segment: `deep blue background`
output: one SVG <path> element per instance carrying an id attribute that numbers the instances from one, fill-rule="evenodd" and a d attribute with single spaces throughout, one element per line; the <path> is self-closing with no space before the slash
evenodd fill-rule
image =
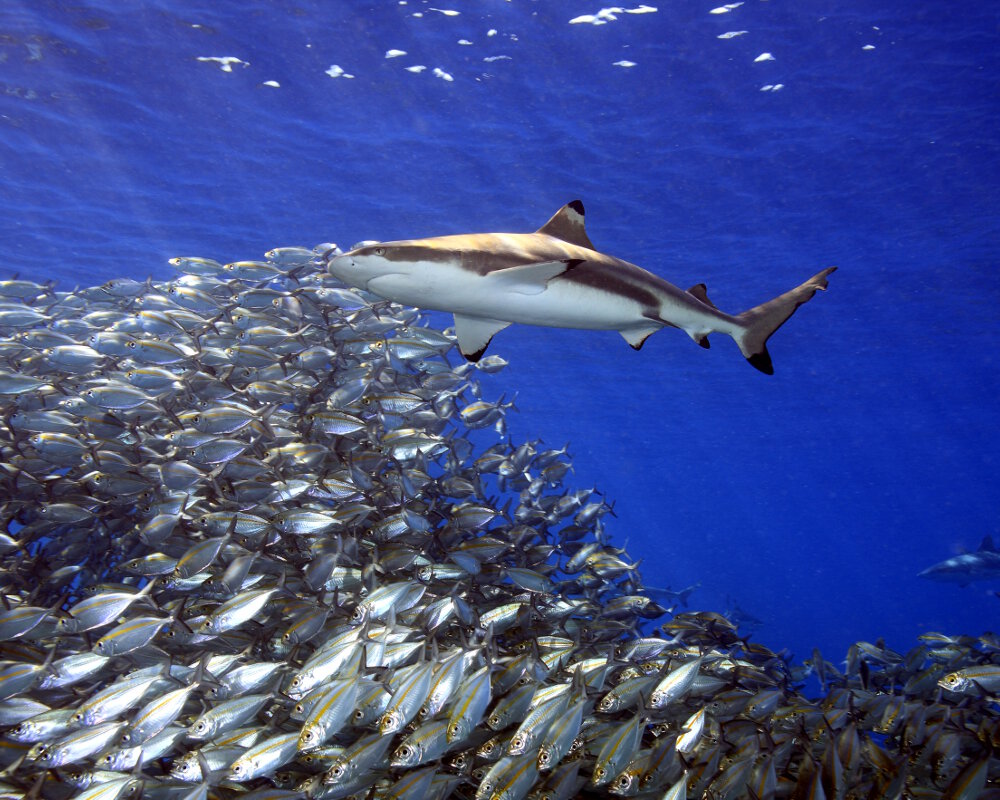
<path id="1" fill-rule="evenodd" d="M 924 630 L 977 633 L 997 626 L 1000 581 L 963 588 L 918 580 L 917 571 L 998 532 L 997 451 L 1000 147 L 997 140 L 1000 15 L 995 4 L 884 2 L 796 3 L 750 0 L 728 14 L 710 15 L 713 3 L 663 4 L 656 13 L 624 14 L 604 25 L 568 24 L 600 3 L 516 0 L 436 5 L 463 12 L 449 17 L 423 3 L 191 2 L 62 4 L 13 0 L 0 8 L 0 229 L 5 273 L 84 286 L 118 276 L 169 278 L 168 257 L 258 258 L 270 247 L 536 227 L 565 202 L 582 198 L 595 245 L 685 286 L 704 280 L 716 305 L 735 313 L 789 288 L 825 266 L 839 265 L 828 292 L 813 299 L 771 342 L 776 376 L 757 374 L 721 336 L 706 353 L 676 331 L 664 330 L 634 354 L 615 333 L 516 328 L 501 333 L 492 347 L 511 367 L 484 380 L 486 395 L 518 394 L 511 435 L 573 446 L 576 486 L 596 486 L 617 502 L 608 530 L 638 558 L 650 585 L 700 585 L 691 604 L 721 612 L 731 600 L 763 622 L 755 637 L 805 658 L 815 644 L 836 661 L 853 641 L 884 636 L 890 646 L 906 650 Z M 230 74 L 197 56 L 240 57 Z M 333 79 L 324 72 L 334 63 L 356 77 Z M 386 60 L 391 47 L 409 55 Z"/>

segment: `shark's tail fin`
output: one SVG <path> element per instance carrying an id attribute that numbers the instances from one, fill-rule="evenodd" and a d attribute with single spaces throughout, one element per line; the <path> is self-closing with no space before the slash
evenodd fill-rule
<path id="1" fill-rule="evenodd" d="M 773 365 L 766 347 L 767 340 L 795 311 L 799 307 L 810 299 L 817 290 L 825 290 L 828 284 L 827 278 L 837 267 L 831 267 L 818 273 L 797 287 L 771 300 L 742 313 L 736 317 L 746 324 L 746 329 L 734 337 L 742 353 L 752 366 L 766 374 L 773 374 Z"/>

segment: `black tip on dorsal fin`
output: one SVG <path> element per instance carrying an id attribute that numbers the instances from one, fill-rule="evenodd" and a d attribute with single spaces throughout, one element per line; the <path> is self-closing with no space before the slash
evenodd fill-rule
<path id="1" fill-rule="evenodd" d="M 569 243 L 592 250 L 596 249 L 588 238 L 585 228 L 585 213 L 583 203 L 579 200 L 574 200 L 564 206 L 551 217 L 537 232 L 555 237 Z"/>
<path id="2" fill-rule="evenodd" d="M 707 286 L 703 283 L 699 283 L 689 288 L 687 292 L 703 303 L 717 310 L 717 308 L 708 297 L 707 292 Z"/>

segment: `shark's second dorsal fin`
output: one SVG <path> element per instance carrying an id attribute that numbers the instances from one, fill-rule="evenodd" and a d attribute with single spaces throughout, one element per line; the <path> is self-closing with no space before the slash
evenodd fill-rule
<path id="1" fill-rule="evenodd" d="M 983 539 L 978 549 L 979 552 L 986 551 L 995 551 L 996 549 L 991 535 L 986 535 Z"/>
<path id="2" fill-rule="evenodd" d="M 584 207 L 581 201 L 575 200 L 564 206 L 551 217 L 537 232 L 555 237 L 569 243 L 592 250 L 596 249 L 588 238 L 585 228 L 585 214 Z"/>
<path id="3" fill-rule="evenodd" d="M 707 292 L 707 286 L 703 283 L 699 283 L 689 288 L 687 292 L 697 298 L 701 302 L 717 310 L 717 308 L 708 297 Z"/>

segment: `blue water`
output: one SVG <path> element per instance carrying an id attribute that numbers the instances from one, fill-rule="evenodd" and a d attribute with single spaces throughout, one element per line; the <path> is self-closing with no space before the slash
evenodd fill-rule
<path id="1" fill-rule="evenodd" d="M 577 487 L 597 486 L 616 506 L 606 530 L 641 562 L 647 584 L 677 589 L 699 582 L 691 606 L 723 612 L 734 603 L 760 621 L 753 638 L 805 658 L 815 645 L 835 661 L 859 638 L 907 650 L 925 630 L 975 634 L 997 627 L 1000 580 L 961 587 L 917 579 L 919 570 L 999 533 L 997 483 L 1000 302 L 1000 144 L 997 139 L 1000 14 L 994 4 L 891 2 L 794 3 L 751 0 L 724 14 L 709 13 L 714 4 L 659 3 L 656 12 L 618 15 L 601 26 L 569 20 L 600 11 L 600 4 L 486 0 L 478 4 L 424 3 L 225 2 L 61 3 L 14 0 L 0 8 L 0 231 L 4 272 L 73 288 L 119 276 L 168 278 L 170 257 L 258 258 L 271 247 L 493 230 L 532 231 L 569 199 L 585 201 L 590 236 L 598 248 L 639 264 L 684 287 L 704 280 L 716 305 L 734 313 L 764 300 L 835 264 L 830 290 L 804 307 L 771 341 L 776 376 L 757 374 L 721 336 L 706 353 L 677 331 L 664 330 L 635 354 L 613 333 L 511 327 L 491 345 L 511 366 L 483 382 L 486 396 L 518 395 L 510 436 L 572 446 Z M 210 58 L 240 58 L 228 72 Z M 355 77 L 327 75 L 333 64 Z"/>

